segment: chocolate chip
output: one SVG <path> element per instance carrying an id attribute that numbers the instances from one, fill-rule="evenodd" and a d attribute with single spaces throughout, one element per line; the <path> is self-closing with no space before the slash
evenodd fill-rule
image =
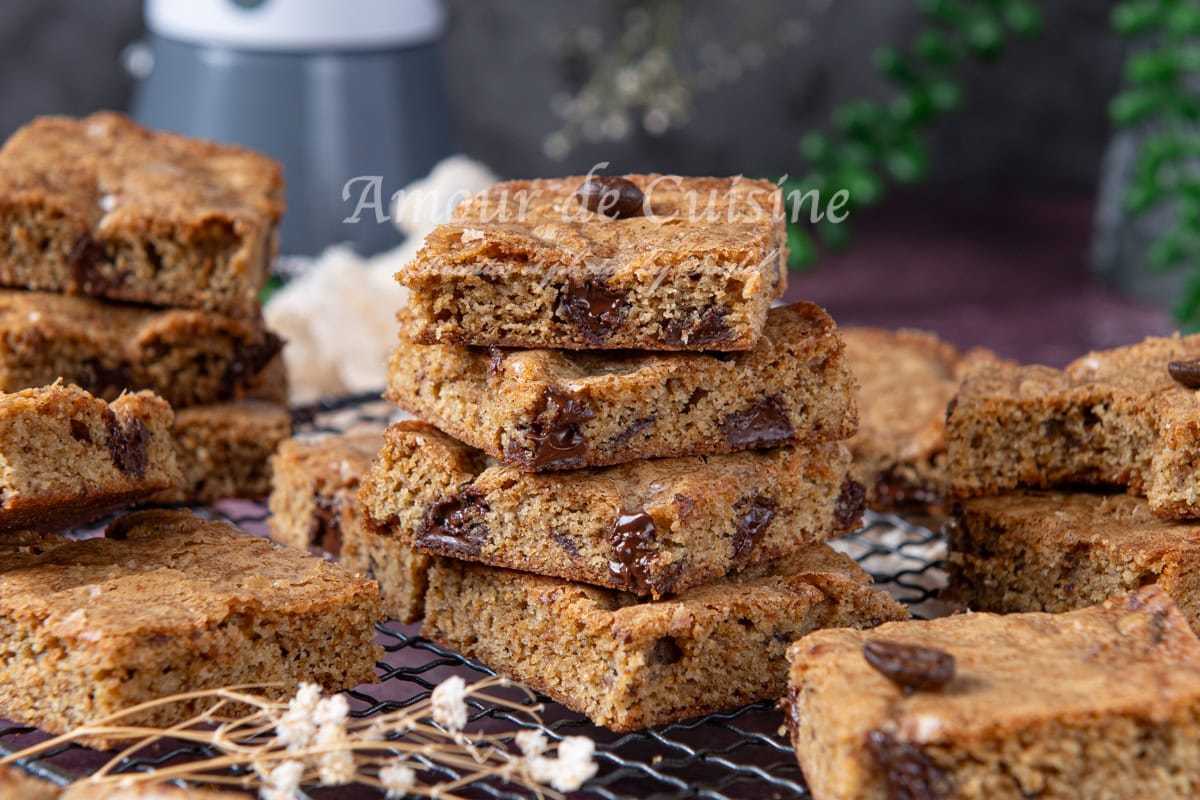
<path id="1" fill-rule="evenodd" d="M 952 416 L 957 407 L 958 401 L 958 396 L 954 395 L 950 400 L 947 405 L 945 413 L 945 421 L 948 426 Z"/>
<path id="2" fill-rule="evenodd" d="M 415 536 L 416 542 L 426 548 L 445 555 L 478 556 L 488 536 L 488 529 L 483 517 L 490 510 L 479 491 L 469 486 L 456 495 L 444 498 L 429 506 Z"/>
<path id="3" fill-rule="evenodd" d="M 732 331 L 726 322 L 727 309 L 720 306 L 709 306 L 701 311 L 681 318 L 673 318 L 667 322 L 664 328 L 664 340 L 671 346 L 699 347 L 727 342 L 732 338 Z"/>
<path id="4" fill-rule="evenodd" d="M 941 688 L 954 677 L 956 665 L 954 655 L 939 649 L 878 639 L 868 639 L 862 648 L 863 656 L 870 665 L 890 680 L 909 691 Z"/>
<path id="5" fill-rule="evenodd" d="M 616 219 L 642 216 L 644 212 L 644 195 L 638 186 L 628 179 L 616 176 L 593 176 L 578 187 L 576 196 L 580 204 L 592 211 Z"/>
<path id="6" fill-rule="evenodd" d="M 776 513 L 778 505 L 774 498 L 761 495 L 756 492 L 738 502 L 734 508 L 736 523 L 733 539 L 733 559 L 735 563 L 742 564 L 748 561 L 753 549 L 760 542 Z"/>
<path id="7" fill-rule="evenodd" d="M 111 410 L 107 410 L 104 416 L 107 429 L 107 440 L 106 444 L 113 462 L 118 469 L 127 474 L 132 474 L 139 479 L 144 477 L 148 461 L 147 450 L 150 434 L 144 423 L 139 419 L 133 418 L 123 426 Z"/>
<path id="8" fill-rule="evenodd" d="M 943 800 L 948 796 L 946 775 L 924 752 L 918 745 L 899 741 L 890 733 L 873 729 L 867 736 L 866 747 L 871 754 L 888 787 L 890 800 Z"/>
<path id="9" fill-rule="evenodd" d="M 770 446 L 794 440 L 795 433 L 781 400 L 776 396 L 759 402 L 743 410 L 730 413 L 721 420 L 720 425 L 731 448 L 736 449 Z"/>
<path id="10" fill-rule="evenodd" d="M 575 557 L 579 555 L 578 545 L 568 536 L 553 528 L 549 534 L 551 540 L 561 547 L 568 555 Z"/>
<path id="11" fill-rule="evenodd" d="M 835 505 L 834 513 L 839 533 L 851 532 L 859 527 L 866 505 L 866 496 L 865 487 L 859 482 L 852 480 L 846 480 L 843 484 Z"/>
<path id="12" fill-rule="evenodd" d="M 632 439 L 646 429 L 655 424 L 657 416 L 652 414 L 646 417 L 640 418 L 634 421 L 623 431 L 612 439 L 611 446 L 614 448 L 622 446 L 626 444 Z"/>
<path id="13" fill-rule="evenodd" d="M 343 542 L 343 532 L 341 524 L 341 497 L 318 494 L 313 495 L 314 511 L 309 533 L 308 546 L 335 557 L 340 555 Z"/>
<path id="14" fill-rule="evenodd" d="M 266 331 L 261 342 L 238 345 L 235 349 L 234 356 L 227 365 L 222 379 L 223 389 L 227 397 L 232 395 L 235 390 L 242 387 L 247 380 L 259 374 L 282 350 L 283 340 L 272 332 Z"/>
<path id="15" fill-rule="evenodd" d="M 532 451 L 519 459 L 526 465 L 536 469 L 562 469 L 579 466 L 587 449 L 586 441 L 580 429 L 581 424 L 596 417 L 596 413 L 584 398 L 549 386 L 542 394 L 542 409 L 531 426 L 528 439 Z"/>
<path id="16" fill-rule="evenodd" d="M 108 284 L 96 268 L 98 263 L 109 258 L 106 249 L 93 238 L 90 233 L 85 232 L 78 237 L 68 257 L 68 265 L 71 271 L 70 291 L 85 294 L 94 294 L 102 291 Z"/>
<path id="17" fill-rule="evenodd" d="M 1168 373 L 1176 382 L 1189 389 L 1200 389 L 1200 360 L 1192 360 L 1188 361 L 1173 361 L 1168 363 Z"/>
<path id="18" fill-rule="evenodd" d="M 650 562 L 656 554 L 656 530 L 652 517 L 644 511 L 629 513 L 622 511 L 612 525 L 609 536 L 613 552 L 609 565 L 610 572 L 621 587 L 645 595 L 651 588 L 648 573 Z"/>
<path id="19" fill-rule="evenodd" d="M 92 444 L 93 442 L 88 425 L 82 421 L 77 419 L 72 419 L 69 424 L 70 434 L 76 441 L 82 442 L 88 444 Z"/>
<path id="20" fill-rule="evenodd" d="M 591 344 L 603 344 L 622 323 L 627 306 L 625 302 L 626 292 L 611 289 L 601 280 L 589 279 L 579 283 L 571 282 L 559 288 L 555 315 L 574 325 Z"/>

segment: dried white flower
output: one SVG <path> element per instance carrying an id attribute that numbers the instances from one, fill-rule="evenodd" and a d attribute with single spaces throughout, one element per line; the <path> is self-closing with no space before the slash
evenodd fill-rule
<path id="1" fill-rule="evenodd" d="M 345 696 L 339 694 L 321 699 L 316 705 L 313 715 L 313 719 L 318 725 L 323 726 L 329 724 L 345 724 L 349 711 L 349 705 Z"/>
<path id="2" fill-rule="evenodd" d="M 289 751 L 300 750 L 310 745 L 317 733 L 317 727 L 311 716 L 311 712 L 299 709 L 290 709 L 279 718 L 276 724 L 276 740 Z"/>
<path id="3" fill-rule="evenodd" d="M 468 711 L 465 699 L 465 682 L 460 676 L 453 676 L 441 682 L 433 691 L 430 699 L 431 703 L 432 717 L 434 722 L 451 732 L 461 731 L 467 723 Z"/>
<path id="4" fill-rule="evenodd" d="M 583 784 L 595 774 L 598 768 L 593 759 L 595 746 L 593 741 L 585 737 L 566 737 L 558 744 L 557 758 L 537 756 L 527 758 L 529 775 L 537 782 L 550 785 L 558 791 L 567 792 L 578 790 Z"/>
<path id="5" fill-rule="evenodd" d="M 303 711 L 307 713 L 313 712 L 321 698 L 321 692 L 320 687 L 315 684 L 306 682 L 302 682 L 299 686 L 296 694 L 289 702 L 288 706 L 290 711 Z"/>
<path id="6" fill-rule="evenodd" d="M 317 760 L 318 776 L 322 785 L 330 786 L 347 784 L 353 781 L 356 775 L 356 766 L 352 751 L 348 749 L 335 749 L 320 756 Z"/>
<path id="7" fill-rule="evenodd" d="M 540 731 L 534 730 L 522 730 L 515 737 L 515 742 L 522 754 L 528 757 L 536 757 L 542 755 L 546 751 L 548 744 L 545 734 Z"/>
<path id="8" fill-rule="evenodd" d="M 300 761 L 291 760 L 280 763 L 271 770 L 266 777 L 267 785 L 261 789 L 260 794 L 262 800 L 292 800 L 298 791 L 304 772 L 304 766 Z"/>
<path id="9" fill-rule="evenodd" d="M 416 785 L 416 773 L 398 760 L 380 770 L 378 776 L 386 792 L 387 798 L 400 798 L 406 795 Z"/>

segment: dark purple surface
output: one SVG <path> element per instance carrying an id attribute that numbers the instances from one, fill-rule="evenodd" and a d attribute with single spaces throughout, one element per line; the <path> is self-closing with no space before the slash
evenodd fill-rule
<path id="1" fill-rule="evenodd" d="M 809 299 L 826 307 L 839 324 L 922 328 L 936 332 L 958 346 L 989 346 L 1001 355 L 1025 362 L 1060 366 L 1091 349 L 1111 347 L 1170 332 L 1175 327 L 1164 309 L 1119 295 L 1096 284 L 1088 274 L 1087 260 L 1093 210 L 1091 198 L 996 197 L 923 197 L 907 195 L 903 200 L 851 217 L 852 245 L 844 254 L 823 254 L 812 272 L 791 274 L 787 300 Z"/>

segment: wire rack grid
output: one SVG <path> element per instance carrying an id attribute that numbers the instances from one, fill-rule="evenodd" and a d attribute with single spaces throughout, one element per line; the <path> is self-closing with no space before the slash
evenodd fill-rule
<path id="1" fill-rule="evenodd" d="M 781 730 L 782 716 L 771 701 L 631 734 L 614 734 L 545 699 L 541 724 L 504 708 L 474 703 L 473 721 L 513 731 L 522 728 L 540 728 L 552 739 L 584 734 L 595 740 L 599 773 L 575 797 L 620 800 L 627 798 L 705 798 L 711 800 L 743 798 L 808 798 L 809 794 L 787 738 Z M 859 562 L 881 587 L 909 606 L 916 618 L 944 614 L 935 596 L 945 581 L 942 565 L 945 538 L 920 522 L 868 511 L 864 528 L 831 544 Z M 389 622 L 376 626 L 386 656 L 378 665 L 380 683 L 349 691 L 354 716 L 369 716 L 410 705 L 426 698 L 435 685 L 454 673 L 470 682 L 492 674 L 488 667 L 448 651 L 419 636 L 419 627 Z M 396 413 L 374 394 L 326 402 L 296 411 L 296 432 L 301 436 L 340 432 L 363 427 L 382 428 Z M 103 764 L 110 755 L 73 744 L 59 747 L 21 765 L 29 772 L 60 784 L 67 784 Z M 145 771 L 165 764 L 212 755 L 200 746 L 163 743 L 121 763 L 121 771 Z M 195 509 L 201 515 L 226 520 L 255 533 L 265 533 L 266 503 L 233 501 Z M 0 754 L 12 753 L 46 736 L 34 729 L 0 723 Z M 503 800 L 528 797 L 524 791 L 500 782 L 473 785 L 469 795 Z M 308 797 L 352 800 L 380 797 L 375 791 L 360 786 L 313 790 Z M 426 762 L 432 780 L 459 778 L 454 771 Z"/>

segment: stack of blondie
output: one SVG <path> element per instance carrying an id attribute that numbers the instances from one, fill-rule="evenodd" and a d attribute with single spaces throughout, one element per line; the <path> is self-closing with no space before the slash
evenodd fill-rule
<path id="1" fill-rule="evenodd" d="M 1154 583 L 1173 597 L 1193 626 L 1200 627 L 1200 503 L 1200 335 L 1147 339 L 1142 343 L 1083 356 L 1061 370 L 1038 366 L 992 365 L 973 374 L 962 386 L 948 414 L 948 453 L 954 489 L 961 498 L 955 524 L 949 529 L 951 581 L 948 597 L 974 608 L 997 611 L 1067 611 Z"/>
<path id="2" fill-rule="evenodd" d="M 270 159 L 242 149 L 145 130 L 118 114 L 100 113 L 84 119 L 41 118 L 20 129 L 0 151 L 0 391 L 9 392 L 65 381 L 108 401 L 128 390 L 151 390 L 169 402 L 176 412 L 172 430 L 183 483 L 158 495 L 155 500 L 202 502 L 233 496 L 259 496 L 268 492 L 269 453 L 291 432 L 280 340 L 264 326 L 258 303 L 275 249 L 276 227 L 283 210 L 281 169 Z"/>
<path id="3" fill-rule="evenodd" d="M 811 303 L 769 308 L 784 289 L 784 225 L 776 186 L 739 179 L 671 179 L 637 175 L 624 178 L 570 178 L 500 184 L 460 205 L 452 223 L 437 228 L 400 279 L 412 289 L 412 306 L 401 313 L 402 339 L 389 364 L 389 399 L 418 418 L 389 427 L 368 474 L 356 476 L 350 442 L 332 441 L 305 451 L 325 463 L 324 478 L 300 479 L 292 493 L 277 491 L 301 453 L 283 450 L 274 502 L 280 527 L 306 532 L 285 520 L 328 518 L 336 511 L 339 524 L 309 523 L 345 547 L 362 533 L 433 560 L 422 571 L 426 635 L 505 673 L 616 730 L 644 727 L 779 695 L 784 687 L 786 645 L 807 631 L 828 626 L 867 627 L 908 615 L 852 562 L 824 544 L 860 523 L 863 488 L 849 479 L 850 455 L 842 441 L 855 432 L 854 387 L 833 320 Z M 350 492 L 360 478 L 362 506 L 353 508 Z M 332 504 L 320 484 L 340 487 Z M 410 591 L 409 616 L 420 612 Z"/>

